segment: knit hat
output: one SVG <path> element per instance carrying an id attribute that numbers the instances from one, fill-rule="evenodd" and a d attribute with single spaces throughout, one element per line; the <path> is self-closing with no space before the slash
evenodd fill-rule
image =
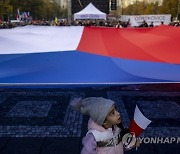
<path id="1" fill-rule="evenodd" d="M 102 125 L 106 118 L 110 109 L 115 103 L 115 102 L 109 99 L 107 99 L 100 97 L 88 97 L 90 98 L 80 99 L 80 98 L 72 100 L 70 104 L 76 110 L 81 112 L 82 114 L 89 115 L 93 121 L 97 123 L 98 125 Z"/>

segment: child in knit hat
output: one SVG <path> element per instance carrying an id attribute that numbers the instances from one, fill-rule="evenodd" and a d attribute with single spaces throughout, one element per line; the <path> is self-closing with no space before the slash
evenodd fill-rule
<path id="1" fill-rule="evenodd" d="M 82 114 L 89 115 L 90 117 L 88 124 L 88 131 L 86 135 L 83 139 L 82 141 L 83 145 L 83 150 L 82 148 L 81 154 L 100 154 L 98 153 L 105 154 L 123 154 L 124 152 L 124 148 L 122 142 L 122 134 L 128 133 L 126 132 L 128 131 L 124 129 L 121 122 L 121 118 L 120 113 L 116 110 L 114 101 L 100 97 L 88 97 L 90 98 L 80 99 L 75 99 L 71 102 L 71 106 L 76 110 L 81 112 Z"/>

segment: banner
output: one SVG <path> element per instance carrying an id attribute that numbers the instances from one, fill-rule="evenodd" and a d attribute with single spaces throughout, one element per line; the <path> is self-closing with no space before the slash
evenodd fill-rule
<path id="1" fill-rule="evenodd" d="M 167 25 L 171 22 L 171 16 L 170 14 L 166 14 L 164 15 L 131 15 L 133 16 L 127 15 L 122 15 L 121 19 L 122 21 L 126 21 L 126 23 L 129 19 L 130 21 L 131 26 L 134 26 L 132 27 L 136 26 L 136 27 L 141 25 L 144 22 L 142 21 L 146 21 L 148 25 L 152 24 L 150 23 L 153 22 L 154 26 L 158 26 L 159 25 L 163 22 L 166 26 Z"/>

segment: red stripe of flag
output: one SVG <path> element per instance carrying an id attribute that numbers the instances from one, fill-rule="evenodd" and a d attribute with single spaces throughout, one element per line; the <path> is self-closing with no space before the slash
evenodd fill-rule
<path id="1" fill-rule="evenodd" d="M 132 120 L 129 127 L 130 132 L 133 132 L 137 138 L 143 131 L 144 131 L 141 127 L 140 128 L 134 120 Z"/>

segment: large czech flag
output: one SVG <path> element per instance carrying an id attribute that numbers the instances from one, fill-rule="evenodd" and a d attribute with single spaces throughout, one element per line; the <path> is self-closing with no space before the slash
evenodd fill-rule
<path id="1" fill-rule="evenodd" d="M 180 82 L 180 28 L 175 27 L 163 26 L 152 28 L 123 28 L 119 29 L 115 28 L 91 27 L 66 27 L 27 26 L 8 29 L 0 30 L 0 83 L 3 84 L 25 83 L 48 84 L 104 84 L 133 83 Z"/>

